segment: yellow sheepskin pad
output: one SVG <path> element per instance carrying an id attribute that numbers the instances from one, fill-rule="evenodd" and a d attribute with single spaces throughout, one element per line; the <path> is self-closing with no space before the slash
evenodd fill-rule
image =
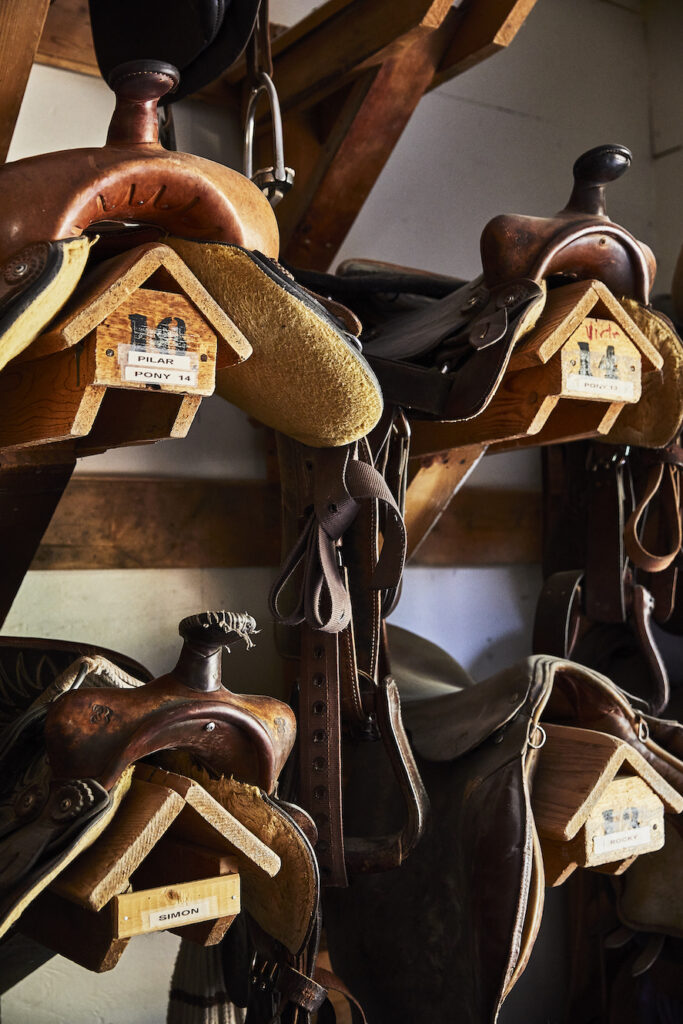
<path id="1" fill-rule="evenodd" d="M 317 312 L 270 277 L 244 250 L 231 246 L 169 238 L 167 243 L 177 252 L 253 346 L 253 355 L 242 364 L 218 372 L 216 392 L 260 421 L 312 447 L 336 447 L 366 435 L 379 420 L 383 405 L 379 384 L 365 360 L 331 323 L 321 318 Z"/>
<path id="2" fill-rule="evenodd" d="M 85 269 L 91 242 L 83 236 L 58 242 L 62 252 L 61 266 L 56 274 L 40 292 L 33 302 L 12 321 L 5 332 L 0 335 L 0 371 L 12 359 L 21 353 L 36 339 L 43 329 L 67 301 L 75 289 Z"/>
<path id="3" fill-rule="evenodd" d="M 670 323 L 664 317 L 632 300 L 624 298 L 622 305 L 627 313 L 663 357 L 664 363 L 661 371 L 649 373 L 644 378 L 641 398 L 635 405 L 626 405 L 605 440 L 612 443 L 654 448 L 663 447 L 669 443 L 680 433 L 683 423 L 683 391 L 680 383 L 683 376 L 683 344 Z"/>

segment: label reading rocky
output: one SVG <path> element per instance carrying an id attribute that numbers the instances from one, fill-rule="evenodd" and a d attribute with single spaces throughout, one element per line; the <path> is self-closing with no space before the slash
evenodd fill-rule
<path id="1" fill-rule="evenodd" d="M 178 904 L 161 909 L 144 913 L 145 925 L 148 930 L 168 928 L 186 924 L 195 921 L 209 920 L 218 916 L 218 903 L 215 896 Z"/>
<path id="2" fill-rule="evenodd" d="M 617 831 L 593 837 L 594 854 L 619 853 L 649 844 L 651 840 L 651 831 L 650 826 L 640 826 L 640 827 Z"/>

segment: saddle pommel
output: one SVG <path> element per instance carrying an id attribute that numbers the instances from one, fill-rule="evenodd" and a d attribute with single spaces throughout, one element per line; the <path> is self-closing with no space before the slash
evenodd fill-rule
<path id="1" fill-rule="evenodd" d="M 116 104 L 106 140 L 109 145 L 159 144 L 157 108 L 159 100 L 177 87 L 180 77 L 179 71 L 173 65 L 158 61 L 131 61 L 115 67 L 109 76 L 108 83 L 116 95 Z"/>
<path id="2" fill-rule="evenodd" d="M 632 153 L 624 146 L 614 144 L 595 147 L 581 155 L 575 162 L 573 166 L 574 186 L 569 200 L 562 213 L 582 214 L 588 216 L 606 217 L 605 186 L 623 175 L 630 167 L 632 160 Z"/>

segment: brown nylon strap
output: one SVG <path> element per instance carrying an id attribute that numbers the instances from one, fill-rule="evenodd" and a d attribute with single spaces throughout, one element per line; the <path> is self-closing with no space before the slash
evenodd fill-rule
<path id="1" fill-rule="evenodd" d="M 299 802 L 312 816 L 318 831 L 318 838 L 315 850 L 319 865 L 322 884 L 344 887 L 347 883 L 344 855 L 341 784 L 341 738 L 338 649 L 337 635 L 311 629 L 305 624 L 302 628 L 302 646 L 298 744 L 299 770 Z"/>
<path id="2" fill-rule="evenodd" d="M 682 536 L 680 500 L 680 476 L 677 464 L 660 464 L 652 467 L 649 471 L 644 492 L 625 525 L 624 534 L 625 549 L 632 562 L 637 568 L 654 573 L 664 571 L 673 563 L 681 548 Z M 665 545 L 665 550 L 660 554 L 656 554 L 646 549 L 641 538 L 643 522 L 657 497 L 661 512 L 659 537 Z"/>
<path id="3" fill-rule="evenodd" d="M 589 495 L 586 528 L 586 553 L 585 557 L 584 610 L 589 619 L 601 622 L 623 622 L 626 618 L 626 599 L 624 587 L 625 560 L 623 535 L 626 500 L 624 474 L 627 455 L 624 450 L 604 445 L 594 445 L 588 478 Z"/>

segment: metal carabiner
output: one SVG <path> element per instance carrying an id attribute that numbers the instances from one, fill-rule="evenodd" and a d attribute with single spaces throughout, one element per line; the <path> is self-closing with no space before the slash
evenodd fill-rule
<path id="1" fill-rule="evenodd" d="M 266 196 L 273 207 L 282 199 L 292 186 L 295 174 L 293 170 L 285 166 L 282 124 L 278 95 L 272 80 L 266 72 L 260 70 L 256 76 L 256 84 L 252 89 L 248 101 L 245 124 L 244 159 L 244 174 L 254 182 Z M 253 146 L 256 109 L 261 93 L 266 93 L 270 103 L 273 131 L 273 144 L 274 166 L 253 171 Z"/>

